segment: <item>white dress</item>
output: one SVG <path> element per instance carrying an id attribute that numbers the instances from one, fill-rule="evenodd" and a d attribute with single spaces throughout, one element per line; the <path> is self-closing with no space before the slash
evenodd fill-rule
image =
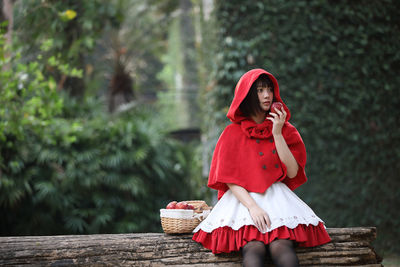
<path id="1" fill-rule="evenodd" d="M 193 232 L 195 233 L 193 240 L 201 243 L 206 247 L 213 250 L 214 253 L 227 252 L 238 249 L 250 240 L 241 241 L 236 239 L 254 239 L 262 241 L 267 244 L 273 239 L 280 238 L 291 239 L 300 242 L 306 242 L 303 246 L 310 246 L 319 245 L 331 241 L 325 230 L 324 222 L 313 212 L 313 210 L 282 182 L 276 182 L 269 187 L 264 193 L 249 193 L 259 206 L 266 211 L 271 221 L 271 228 L 268 228 L 266 232 L 261 232 L 256 228 L 247 208 L 233 195 L 232 191 L 228 190 L 216 204 L 207 218 L 198 225 Z M 313 239 L 307 245 L 307 240 L 303 239 Z M 247 233 L 250 231 L 257 231 L 257 233 Z M 232 242 L 236 244 L 232 250 Z M 249 228 L 243 226 L 255 226 Z M 230 232 L 221 234 L 221 232 Z"/>

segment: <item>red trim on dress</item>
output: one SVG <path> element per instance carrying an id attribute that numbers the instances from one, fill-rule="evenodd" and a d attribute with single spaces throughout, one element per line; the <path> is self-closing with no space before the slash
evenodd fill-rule
<path id="1" fill-rule="evenodd" d="M 288 239 L 296 241 L 299 247 L 312 247 L 321 245 L 330 242 L 331 240 L 322 222 L 320 222 L 317 226 L 300 224 L 296 228 L 292 229 L 285 226 L 282 226 L 264 234 L 262 234 L 254 225 L 246 225 L 237 230 L 234 230 L 227 226 L 218 228 L 209 233 L 200 230 L 193 235 L 193 240 L 202 244 L 206 248 L 212 250 L 212 253 L 216 254 L 221 253 L 229 253 L 233 251 L 238 251 L 250 241 L 257 240 L 268 244 L 277 239 Z"/>

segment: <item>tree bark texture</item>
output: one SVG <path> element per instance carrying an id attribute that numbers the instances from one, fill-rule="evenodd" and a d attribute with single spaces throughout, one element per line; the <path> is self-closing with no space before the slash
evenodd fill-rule
<path id="1" fill-rule="evenodd" d="M 192 234 L 170 235 L 162 233 L 136 233 L 132 234 L 71 235 L 67 236 L 38 236 L 0 237 L 0 266 L 26 265 L 35 266 L 121 266 L 191 266 L 195 267 L 204 266 L 241 266 L 241 256 L 239 252 L 227 254 L 215 255 L 197 243 L 191 240 Z M 372 227 L 361 228 L 327 228 L 333 242 L 318 247 L 308 248 L 297 248 L 296 250 L 301 266 L 367 266 L 374 267 L 381 266 L 382 259 L 376 254 L 370 243 L 376 238 L 376 228 Z M 273 266 L 268 259 L 265 266 Z"/>

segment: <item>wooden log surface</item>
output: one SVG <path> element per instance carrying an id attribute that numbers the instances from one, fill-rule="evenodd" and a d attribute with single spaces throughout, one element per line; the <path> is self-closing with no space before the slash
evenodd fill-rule
<path id="1" fill-rule="evenodd" d="M 241 257 L 240 252 L 215 255 L 197 243 L 191 240 L 192 234 L 170 235 L 162 233 L 136 233 L 132 234 L 73 235 L 63 236 L 38 236 L 0 237 L 0 266 L 26 265 L 55 266 L 119 266 L 123 265 L 140 266 L 220 266 L 241 266 Z M 381 266 L 382 259 L 376 254 L 371 244 L 376 237 L 376 227 L 361 227 L 359 228 L 328 228 L 327 230 L 332 239 L 330 243 L 315 248 L 295 248 L 302 266 Z M 265 266 L 272 266 L 268 260 Z"/>

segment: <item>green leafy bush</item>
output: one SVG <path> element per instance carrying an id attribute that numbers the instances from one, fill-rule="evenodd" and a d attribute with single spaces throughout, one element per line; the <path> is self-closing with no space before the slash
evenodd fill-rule
<path id="1" fill-rule="evenodd" d="M 159 124 L 149 123 L 151 111 L 146 112 L 132 111 L 116 116 L 109 116 L 100 112 L 95 114 L 90 118 L 56 118 L 44 128 L 41 135 L 32 133 L 16 145 L 12 161 L 4 161 L 10 168 L 3 168 L 0 187 L 1 197 L 1 211 L 4 215 L 0 227 L 2 235 L 41 234 L 132 232 L 139 231 L 160 231 L 158 208 L 164 207 L 172 199 L 188 199 L 196 193 L 190 190 L 189 178 L 192 151 L 176 141 L 167 139 Z M 94 102 L 97 106 L 102 104 Z"/>
<path id="2" fill-rule="evenodd" d="M 14 38 L 19 40 L 12 45 L 18 46 L 24 56 L 23 60 L 27 61 L 32 59 L 46 47 L 47 53 L 43 54 L 43 58 L 39 62 L 43 63 L 44 72 L 52 75 L 57 82 L 58 87 L 68 91 L 70 95 L 83 97 L 88 84 L 91 82 L 90 77 L 93 67 L 90 61 L 91 54 L 94 50 L 98 41 L 102 36 L 104 29 L 118 27 L 123 19 L 122 9 L 121 3 L 125 1 L 108 1 L 96 0 L 88 1 L 68 0 L 62 1 L 52 0 L 40 1 L 20 0 L 15 2 L 13 6 L 14 14 Z M 64 66 L 75 67 L 88 74 L 84 76 L 74 76 L 66 75 L 62 70 Z M 61 61 L 65 64 L 58 64 L 54 60 Z M 59 68 L 53 67 L 55 63 Z"/>
<path id="3" fill-rule="evenodd" d="M 350 2 L 265 0 L 256 2 L 230 1 L 217 1 L 215 15 L 220 26 L 217 34 L 220 45 L 216 55 L 218 67 L 215 76 L 217 86 L 205 95 L 209 104 L 206 111 L 211 142 L 215 144 L 216 138 L 227 121 L 225 115 L 233 95 L 233 89 L 240 76 L 250 68 L 261 67 L 273 73 L 279 81 L 282 95 L 292 112 L 292 121 L 302 134 L 308 153 L 308 163 L 307 170 L 309 182 L 297 191 L 325 221 L 328 227 L 361 226 L 378 226 L 378 244 L 379 249 L 393 249 L 399 251 L 400 221 L 396 208 L 400 206 L 399 179 L 400 165 L 398 159 L 400 155 L 399 106 L 400 70 L 399 33 L 400 18 L 397 13 L 399 2 L 393 1 L 376 2 L 360 1 Z"/>
<path id="4" fill-rule="evenodd" d="M 193 173 L 193 149 L 168 138 L 162 123 L 153 108 L 140 106 L 112 116 L 103 110 L 104 102 L 90 98 L 79 102 L 55 91 L 54 78 L 42 74 L 43 65 L 37 61 L 22 64 L 18 57 L 10 58 L 5 56 L 3 41 L 1 36 L 0 66 L 3 70 L 0 74 L 0 211 L 2 215 L 0 222 L 0 235 L 19 235 L 89 233 L 107 233 L 145 231 L 160 231 L 159 210 L 171 200 L 182 200 L 196 197 L 197 192 L 190 189 L 194 186 L 189 176 Z M 52 65 L 73 75 L 70 68 L 62 64 L 61 59 L 55 58 Z"/>

